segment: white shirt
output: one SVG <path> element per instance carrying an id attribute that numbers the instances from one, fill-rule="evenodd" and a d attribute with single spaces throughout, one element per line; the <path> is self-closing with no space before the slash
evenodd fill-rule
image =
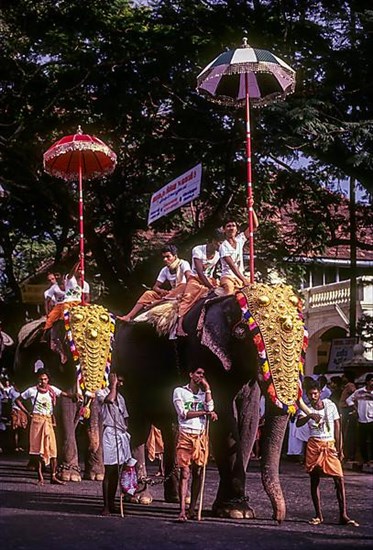
<path id="1" fill-rule="evenodd" d="M 203 245 L 199 245 L 195 246 L 192 250 L 192 271 L 193 275 L 198 276 L 198 273 L 195 264 L 195 259 L 198 259 L 202 261 L 203 274 L 207 277 L 212 277 L 215 267 L 218 262 L 220 257 L 218 251 L 215 252 L 212 258 L 207 258 L 207 244 Z"/>
<path id="2" fill-rule="evenodd" d="M 45 291 L 44 294 L 44 298 L 47 299 L 49 298 L 53 304 L 59 303 L 63 302 L 65 294 L 65 292 L 61 289 L 57 283 L 52 284 L 50 288 Z"/>
<path id="3" fill-rule="evenodd" d="M 41 393 L 36 386 L 34 386 L 27 389 L 21 393 L 21 396 L 24 400 L 31 399 L 32 405 L 32 413 L 39 414 L 45 416 L 51 416 L 53 413 L 53 405 L 51 397 L 49 392 Z M 53 390 L 57 397 L 63 392 L 57 387 L 51 385 L 52 390 Z"/>
<path id="4" fill-rule="evenodd" d="M 81 299 L 82 290 L 77 281 L 76 277 L 73 275 L 70 279 L 67 275 L 65 278 L 65 288 L 66 290 L 65 295 L 64 302 L 80 301 Z M 83 290 L 83 294 L 90 294 L 90 287 L 87 281 L 84 281 Z"/>
<path id="5" fill-rule="evenodd" d="M 177 275 L 177 271 L 180 270 L 180 280 L 178 280 L 178 283 L 186 283 L 185 273 L 192 270 L 191 269 L 189 262 L 185 260 L 181 260 L 180 264 L 177 270 L 175 270 L 175 273 L 171 273 L 168 267 L 166 265 L 159 273 L 157 279 L 158 282 L 163 283 L 167 281 L 171 284 L 171 288 L 175 288 L 176 284 Z"/>
<path id="6" fill-rule="evenodd" d="M 240 233 L 235 237 L 236 245 L 235 249 L 226 239 L 220 246 L 219 251 L 222 268 L 221 276 L 227 276 L 236 277 L 235 273 L 231 269 L 225 260 L 225 257 L 232 257 L 233 262 L 242 274 L 244 270 L 243 255 L 243 249 L 247 239 L 244 233 Z"/>
<path id="7" fill-rule="evenodd" d="M 330 399 L 324 399 L 323 401 L 324 408 L 319 410 L 312 407 L 310 407 L 312 413 L 318 414 L 321 418 L 319 422 L 317 422 L 312 419 L 308 419 L 309 433 L 309 437 L 313 437 L 325 441 L 334 441 L 334 421 L 340 418 L 336 405 Z M 304 417 L 307 415 L 301 410 L 299 416 Z"/>
<path id="8" fill-rule="evenodd" d="M 348 406 L 352 406 L 357 404 L 358 420 L 359 423 L 369 423 L 373 422 L 373 391 L 369 391 L 364 387 L 357 390 L 345 400 Z"/>
<path id="9" fill-rule="evenodd" d="M 214 410 L 214 404 L 212 399 L 206 404 L 206 394 L 200 389 L 196 395 L 188 386 L 174 388 L 173 397 L 173 401 L 178 417 L 179 429 L 184 432 L 200 434 L 205 430 L 206 424 L 206 416 L 202 416 L 188 419 L 186 418 L 188 411 L 206 411 L 210 412 Z"/>

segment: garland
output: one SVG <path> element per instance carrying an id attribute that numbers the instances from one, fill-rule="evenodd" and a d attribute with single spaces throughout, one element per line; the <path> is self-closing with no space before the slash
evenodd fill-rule
<path id="1" fill-rule="evenodd" d="M 242 312 L 242 321 L 248 326 L 258 353 L 260 370 L 260 379 L 264 384 L 268 395 L 273 404 L 288 414 L 294 415 L 299 407 L 298 402 L 290 405 L 285 404 L 279 400 L 277 394 L 271 372 L 268 358 L 263 337 L 260 328 L 256 322 L 248 307 L 247 300 L 244 294 L 238 291 L 236 298 Z M 308 344 L 308 332 L 304 326 L 304 333 L 301 353 L 299 358 L 298 365 L 299 376 L 298 383 L 298 401 L 302 396 L 302 384 L 304 372 L 305 355 Z M 298 305 L 298 313 L 299 319 L 304 320 L 300 307 Z"/>

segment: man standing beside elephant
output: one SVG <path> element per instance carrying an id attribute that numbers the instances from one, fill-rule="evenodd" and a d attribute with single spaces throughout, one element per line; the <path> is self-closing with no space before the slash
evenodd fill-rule
<path id="1" fill-rule="evenodd" d="M 119 476 L 119 472 L 122 466 L 132 460 L 130 445 L 130 437 L 127 430 L 128 414 L 126 404 L 123 396 L 119 393 L 119 389 L 123 384 L 123 378 L 112 372 L 109 376 L 109 387 L 96 392 L 96 397 L 101 406 L 101 415 L 103 427 L 102 443 L 105 472 L 103 483 L 103 493 L 104 507 L 100 515 L 106 516 L 115 512 L 115 497 L 117 489 Z"/>
<path id="2" fill-rule="evenodd" d="M 57 467 L 57 450 L 56 439 L 54 431 L 54 409 L 57 397 L 64 396 L 73 399 L 81 399 L 80 395 L 67 393 L 54 386 L 49 384 L 49 376 L 46 370 L 41 369 L 37 371 L 38 384 L 28 388 L 22 392 L 15 402 L 20 409 L 31 418 L 30 431 L 30 445 L 29 454 L 38 456 L 38 481 L 40 485 L 44 484 L 42 469 L 43 461 L 47 466 L 50 462 L 51 468 L 51 484 L 65 484 L 56 477 Z M 32 403 L 31 414 L 21 401 L 29 399 Z"/>
<path id="3" fill-rule="evenodd" d="M 323 523 L 319 484 L 321 474 L 333 477 L 339 506 L 340 518 L 340 524 L 345 525 L 358 526 L 358 523 L 348 517 L 343 471 L 341 462 L 343 458 L 342 440 L 339 414 L 335 404 L 329 399 L 320 399 L 320 387 L 318 382 L 311 382 L 307 392 L 311 407 L 311 411 L 308 415 L 301 410 L 297 423 L 297 427 L 301 427 L 308 423 L 310 431 L 310 436 L 307 443 L 305 458 L 306 471 L 310 474 L 311 486 L 311 494 L 316 514 L 309 522 L 312 526 Z"/>
<path id="4" fill-rule="evenodd" d="M 244 232 L 238 233 L 237 223 L 233 220 L 227 219 L 223 227 L 224 233 L 226 238 L 220 246 L 219 251 L 222 269 L 221 274 L 220 285 L 223 289 L 226 295 L 234 294 L 238 290 L 249 283 L 244 274 L 243 249 L 246 242 L 250 235 L 249 227 L 246 228 Z M 255 212 L 253 210 L 253 226 L 255 230 L 258 226 L 259 222 Z M 252 209 L 253 202 L 248 206 Z"/>
<path id="5" fill-rule="evenodd" d="M 202 467 L 206 466 L 208 458 L 209 446 L 207 429 L 207 420 L 208 416 L 213 421 L 217 421 L 217 416 L 214 410 L 214 404 L 210 387 L 205 377 L 204 370 L 199 367 L 189 372 L 190 381 L 186 386 L 174 388 L 173 401 L 178 416 L 178 433 L 176 445 L 176 464 L 180 469 L 179 491 L 180 503 L 180 512 L 178 520 L 182 522 L 195 518 L 195 510 L 199 493 L 201 489 L 202 473 Z M 191 464 L 192 470 L 191 502 L 187 515 L 186 510 L 186 500 Z"/>

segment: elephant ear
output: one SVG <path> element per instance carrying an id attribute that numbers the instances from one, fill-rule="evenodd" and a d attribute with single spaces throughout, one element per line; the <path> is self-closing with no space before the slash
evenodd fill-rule
<path id="1" fill-rule="evenodd" d="M 232 338 L 231 327 L 235 325 L 240 319 L 240 311 L 233 296 L 230 296 L 206 302 L 200 316 L 198 326 L 200 330 L 200 336 L 201 344 L 207 347 L 221 362 L 225 370 L 229 371 L 232 366 Z"/>
<path id="2" fill-rule="evenodd" d="M 248 326 L 257 349 L 261 369 L 260 378 L 265 389 L 270 399 L 276 406 L 289 413 L 295 413 L 298 405 L 298 401 L 302 395 L 302 387 L 303 367 L 308 340 L 299 300 L 291 287 L 283 284 L 277 285 L 269 285 L 256 283 L 243 288 L 237 295 L 237 300 L 242 312 L 243 320 Z"/>

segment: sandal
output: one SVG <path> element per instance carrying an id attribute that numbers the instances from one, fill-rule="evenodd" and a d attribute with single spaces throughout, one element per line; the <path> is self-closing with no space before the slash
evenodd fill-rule
<path id="1" fill-rule="evenodd" d="M 323 520 L 317 517 L 314 517 L 316 518 L 312 518 L 309 522 L 308 520 L 308 524 L 313 525 L 319 525 L 324 522 L 323 521 Z"/>
<path id="2" fill-rule="evenodd" d="M 343 523 L 343 525 L 355 527 L 359 527 L 360 526 L 359 523 L 352 519 L 349 519 L 347 522 Z"/>

